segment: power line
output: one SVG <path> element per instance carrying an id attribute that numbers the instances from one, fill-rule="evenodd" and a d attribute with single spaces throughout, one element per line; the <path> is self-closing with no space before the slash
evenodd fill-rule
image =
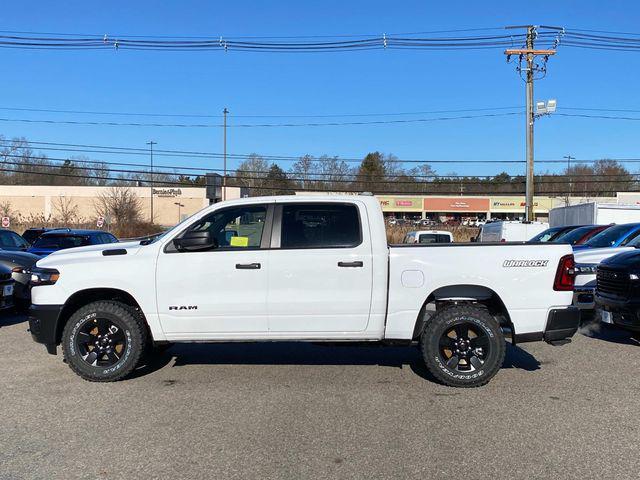
<path id="1" fill-rule="evenodd" d="M 148 149 L 133 147 L 110 146 L 34 141 L 25 141 L 28 145 L 14 145 L 11 140 L 0 140 L 0 147 L 10 148 L 31 149 L 31 144 L 35 145 L 38 150 L 71 152 L 76 153 L 93 153 L 127 155 L 137 155 L 148 156 Z M 240 154 L 228 153 L 229 157 L 238 160 L 245 160 L 253 158 L 259 158 L 267 160 L 287 162 L 291 161 L 296 162 L 306 157 L 316 163 L 333 162 L 358 163 L 362 162 L 362 158 L 341 157 L 337 155 L 323 156 L 316 156 L 305 154 L 297 156 L 280 155 Z M 473 159 L 452 159 L 448 160 L 432 159 L 411 159 L 392 158 L 383 160 L 387 163 L 446 164 L 462 163 L 467 164 L 524 164 L 524 160 L 495 159 L 491 160 Z M 211 152 L 175 150 L 154 150 L 154 156 L 162 156 L 183 158 L 200 158 L 204 159 L 217 158 L 222 158 L 223 153 Z M 610 160 L 622 163 L 633 163 L 640 162 L 640 158 L 623 158 L 605 156 L 601 158 L 589 159 L 573 159 L 575 163 L 593 163 L 604 160 Z M 562 158 L 535 160 L 539 163 L 567 163 Z M 187 169 L 191 168 L 202 171 L 221 171 L 218 169 L 187 167 L 180 167 Z M 129 163 L 115 163 L 100 159 L 100 163 L 127 165 L 137 165 Z M 164 168 L 175 168 L 175 166 L 164 166 Z M 139 166 L 146 166 L 146 164 L 139 164 Z M 76 161 L 85 161 L 80 158 Z M 67 156 L 64 160 L 70 160 Z"/>
<path id="2" fill-rule="evenodd" d="M 365 121 L 335 122 L 291 123 L 236 124 L 230 124 L 226 127 L 237 128 L 257 128 L 280 127 L 310 127 L 333 126 L 378 125 L 382 125 L 416 123 L 424 123 L 442 121 L 461 120 L 521 115 L 521 112 L 506 112 L 502 113 L 492 113 L 472 115 L 411 119 L 387 120 Z M 9 122 L 77 125 L 102 126 L 168 127 L 177 128 L 222 128 L 224 124 L 184 124 L 124 122 L 57 120 L 13 118 L 0 118 L 0 121 Z"/>
<path id="3" fill-rule="evenodd" d="M 407 116 L 431 114 L 473 112 L 503 110 L 511 110 L 522 109 L 522 106 L 514 106 L 512 107 L 494 107 L 444 110 L 401 112 L 369 113 L 348 113 L 326 114 L 260 114 L 230 115 L 230 118 L 329 118 L 352 117 L 372 117 L 395 116 Z M 176 114 L 144 112 L 117 112 L 74 110 L 50 109 L 19 107 L 0 107 L 0 110 L 46 113 L 80 114 L 93 115 L 118 116 L 170 117 L 197 118 L 220 118 L 220 115 L 191 114 L 184 113 Z"/>

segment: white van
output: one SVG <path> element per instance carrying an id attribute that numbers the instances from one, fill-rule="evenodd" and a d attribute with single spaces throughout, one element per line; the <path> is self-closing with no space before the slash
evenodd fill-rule
<path id="1" fill-rule="evenodd" d="M 531 222 L 509 221 L 498 221 L 496 222 L 486 223 L 482 228 L 478 240 L 480 242 L 500 242 L 527 241 L 539 233 L 549 228 L 549 224 L 545 222 Z"/>
<path id="2" fill-rule="evenodd" d="M 403 243 L 409 244 L 452 243 L 453 241 L 453 235 L 449 231 L 427 230 L 421 231 L 410 231 L 404 238 Z"/>

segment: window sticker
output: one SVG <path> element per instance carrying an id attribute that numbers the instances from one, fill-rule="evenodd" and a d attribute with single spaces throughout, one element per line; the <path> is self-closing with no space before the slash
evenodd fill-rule
<path id="1" fill-rule="evenodd" d="M 249 237 L 245 237 L 235 236 L 236 237 L 231 237 L 230 242 L 230 246 L 235 247 L 248 247 L 249 243 Z"/>

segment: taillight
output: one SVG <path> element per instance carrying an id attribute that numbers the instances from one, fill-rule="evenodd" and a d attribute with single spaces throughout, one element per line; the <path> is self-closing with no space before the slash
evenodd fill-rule
<path id="1" fill-rule="evenodd" d="M 501 242 L 505 242 L 506 244 L 506 240 L 503 238 L 499 241 Z"/>
<path id="2" fill-rule="evenodd" d="M 575 271 L 575 264 L 573 254 L 562 256 L 559 262 L 554 282 L 553 289 L 557 291 L 572 291 L 574 287 Z"/>

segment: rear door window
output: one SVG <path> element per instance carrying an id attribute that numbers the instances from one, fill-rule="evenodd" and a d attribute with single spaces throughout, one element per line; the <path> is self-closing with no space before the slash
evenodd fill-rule
<path id="1" fill-rule="evenodd" d="M 323 204 L 304 203 L 300 204 L 283 204 L 282 212 L 281 248 L 337 248 L 354 247 L 360 244 L 362 240 L 362 234 L 357 206 L 351 204 L 329 203 Z"/>

